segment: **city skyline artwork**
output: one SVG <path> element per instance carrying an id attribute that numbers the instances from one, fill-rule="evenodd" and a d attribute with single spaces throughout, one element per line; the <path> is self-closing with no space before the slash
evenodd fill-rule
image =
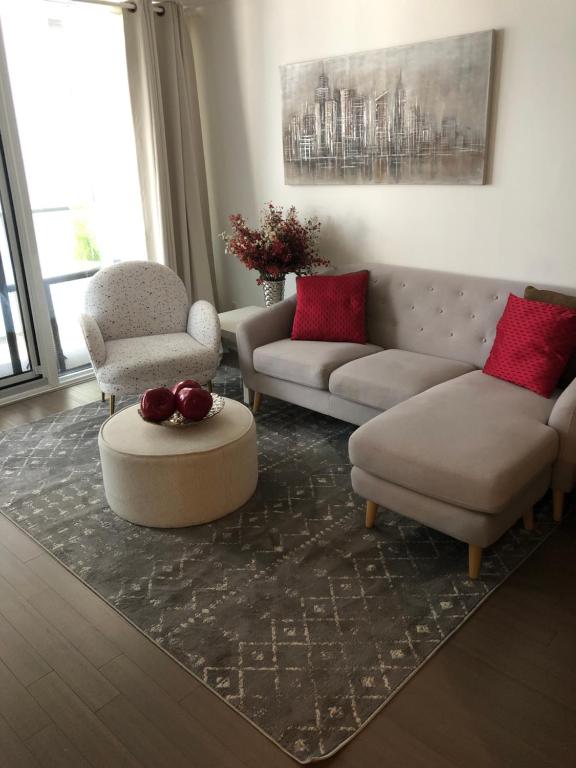
<path id="1" fill-rule="evenodd" d="M 486 152 L 494 31 L 487 31 L 392 48 L 281 66 L 285 183 L 290 184 L 485 184 Z"/>

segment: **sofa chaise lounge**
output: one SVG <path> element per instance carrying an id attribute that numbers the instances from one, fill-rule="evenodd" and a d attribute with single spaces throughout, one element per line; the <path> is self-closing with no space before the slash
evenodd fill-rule
<path id="1" fill-rule="evenodd" d="M 469 576 L 478 577 L 483 549 L 493 543 L 521 516 L 527 529 L 533 526 L 532 506 L 552 486 L 555 520 L 561 519 L 564 494 L 573 488 L 576 476 L 576 380 L 549 399 L 481 372 L 510 292 L 523 296 L 524 283 L 378 264 L 345 266 L 330 272 L 338 274 L 366 268 L 370 273 L 367 303 L 368 344 L 291 340 L 290 335 L 296 304 L 294 295 L 241 325 L 237 334 L 240 365 L 244 382 L 254 393 L 254 407 L 257 411 L 262 394 L 273 396 L 361 426 L 349 441 L 353 489 L 367 501 L 366 526 L 373 526 L 379 504 L 469 544 Z"/>

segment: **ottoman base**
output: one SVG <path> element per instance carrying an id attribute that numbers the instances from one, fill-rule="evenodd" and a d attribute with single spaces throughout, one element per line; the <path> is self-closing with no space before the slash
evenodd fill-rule
<path id="1" fill-rule="evenodd" d="M 140 419 L 135 407 L 119 412 L 104 424 L 100 434 L 99 445 L 105 493 L 110 508 L 119 516 L 138 525 L 162 528 L 178 528 L 210 522 L 236 510 L 248 501 L 255 491 L 258 480 L 258 468 L 255 423 L 249 410 L 238 403 L 227 401 L 225 410 L 210 422 L 183 430 L 147 424 Z"/>

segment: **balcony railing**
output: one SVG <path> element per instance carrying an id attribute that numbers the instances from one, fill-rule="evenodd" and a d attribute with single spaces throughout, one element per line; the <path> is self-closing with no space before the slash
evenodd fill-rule
<path id="1" fill-rule="evenodd" d="M 58 322 L 52 294 L 53 286 L 90 278 L 99 271 L 99 267 L 95 268 L 51 277 L 43 280 L 43 284 L 47 303 L 58 363 L 59 373 L 69 372 L 86 367 L 89 363 L 68 367 L 67 358 L 62 345 L 60 328 Z M 17 344 L 17 332 L 14 325 L 10 303 L 10 294 L 15 292 L 16 288 L 15 284 L 7 284 L 2 280 L 2 276 L 0 273 L 0 296 L 8 346 L 14 373 L 21 373 L 22 369 Z"/>
<path id="2" fill-rule="evenodd" d="M 81 370 L 90 364 L 77 320 L 81 305 L 83 291 L 79 291 L 72 286 L 76 281 L 87 280 L 99 271 L 101 265 L 97 262 L 89 268 L 90 261 L 82 261 L 75 270 L 74 261 L 79 258 L 75 250 L 75 226 L 90 214 L 86 209 L 72 209 L 66 206 L 32 209 L 38 245 L 44 275 L 43 284 L 55 346 L 59 373 Z M 3 322 L 4 334 L 0 331 L 0 377 L 22 374 L 23 369 L 29 370 L 24 333 L 15 298 L 16 291 L 9 265 L 7 265 L 9 272 L 6 276 L 0 268 L 0 301 L 1 305 L 0 330 Z M 50 257 L 46 263 L 42 260 L 42 255 Z M 58 260 L 51 258 L 56 254 L 60 255 Z M 53 275 L 59 266 L 62 271 Z"/>

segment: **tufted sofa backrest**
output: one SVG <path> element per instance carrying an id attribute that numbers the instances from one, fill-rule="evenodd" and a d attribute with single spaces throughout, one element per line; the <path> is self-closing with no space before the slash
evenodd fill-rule
<path id="1" fill-rule="evenodd" d="M 128 261 L 104 268 L 91 279 L 85 295 L 85 311 L 96 320 L 105 340 L 181 332 L 186 332 L 189 303 L 185 286 L 177 274 L 164 265 L 143 261 Z"/>
<path id="2" fill-rule="evenodd" d="M 367 308 L 368 341 L 386 348 L 395 348 L 464 361 L 479 367 L 483 366 L 494 341 L 496 326 L 506 304 L 510 292 L 522 297 L 526 283 L 471 276 L 376 263 L 348 265 L 331 269 L 332 274 L 367 269 L 370 273 Z M 572 293 L 564 288 L 557 288 L 563 293 Z"/>

